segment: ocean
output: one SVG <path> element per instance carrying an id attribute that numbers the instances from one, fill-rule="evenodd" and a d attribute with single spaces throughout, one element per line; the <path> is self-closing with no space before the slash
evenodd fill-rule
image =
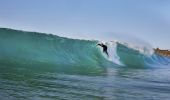
<path id="1" fill-rule="evenodd" d="M 111 41 L 107 43 L 109 55 L 109 59 L 102 51 L 101 47 L 95 45 L 101 41 L 95 40 L 90 40 L 74 39 L 56 36 L 56 35 L 34 32 L 29 32 L 10 29 L 4 28 L 0 28 L 0 100 L 170 100 L 170 58 L 156 54 L 151 48 L 145 47 L 135 46 L 132 44 L 119 41 Z"/>

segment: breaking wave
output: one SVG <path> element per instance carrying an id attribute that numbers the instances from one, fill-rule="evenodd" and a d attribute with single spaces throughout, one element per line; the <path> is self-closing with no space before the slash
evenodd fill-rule
<path id="1" fill-rule="evenodd" d="M 29 70 L 33 69 L 37 71 L 54 71 L 62 73 L 66 73 L 87 74 L 98 74 L 105 73 L 108 67 L 114 67 L 121 66 L 135 68 L 154 67 L 162 65 L 166 65 L 169 64 L 169 58 L 161 56 L 154 54 L 154 52 L 151 48 L 145 47 L 136 47 L 127 43 L 124 43 L 119 41 L 106 43 L 110 57 L 108 59 L 102 51 L 100 47 L 95 45 L 101 41 L 73 39 L 61 37 L 55 35 L 33 32 L 28 32 L 15 30 L 4 28 L 0 28 L 0 66 L 8 65 L 14 68 L 18 68 L 22 70 L 24 69 Z"/>

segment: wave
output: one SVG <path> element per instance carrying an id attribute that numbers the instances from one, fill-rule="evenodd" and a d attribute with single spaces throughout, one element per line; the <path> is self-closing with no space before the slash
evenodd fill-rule
<path id="1" fill-rule="evenodd" d="M 75 39 L 71 39 L 57 36 L 50 34 L 46 34 L 33 32 L 29 32 L 13 30 L 9 29 L 1 28 L 0 31 L 0 63 L 5 65 L 7 64 L 13 66 L 27 66 L 27 68 L 33 68 L 39 70 L 41 67 L 41 70 L 49 70 L 61 72 L 79 73 L 83 74 L 84 73 L 96 73 L 101 73 L 105 71 L 105 67 L 110 66 L 114 65 L 113 64 L 105 58 L 99 48 L 96 47 L 97 41 L 81 40 Z"/>
<path id="2" fill-rule="evenodd" d="M 159 56 L 149 51 L 152 51 L 147 48 L 139 49 L 140 48 L 135 48 L 131 46 L 126 43 L 119 42 L 111 43 L 108 42 L 107 44 L 109 48 L 109 52 L 110 58 L 107 58 L 100 48 L 95 45 L 101 41 L 93 40 L 87 40 L 73 39 L 61 37 L 55 35 L 42 33 L 21 31 L 10 29 L 4 28 L 0 28 L 0 66 L 5 66 L 7 65 L 15 68 L 16 67 L 20 69 L 33 70 L 31 69 L 37 70 L 52 71 L 56 71 L 62 73 L 67 73 L 90 74 L 98 74 L 105 73 L 108 67 L 126 66 L 129 67 L 137 67 L 141 68 L 146 67 L 150 67 L 161 64 L 168 63 L 169 58 Z"/>
<path id="3" fill-rule="evenodd" d="M 130 47 L 127 45 L 118 42 L 117 45 L 117 49 L 116 47 L 117 54 L 119 57 L 120 62 L 121 62 L 126 66 L 134 68 L 154 68 L 167 67 L 167 66 L 169 63 L 169 58 L 164 56 L 156 55 L 158 54 L 154 53 L 154 50 L 150 48 L 146 47 L 136 47 L 132 46 Z"/>

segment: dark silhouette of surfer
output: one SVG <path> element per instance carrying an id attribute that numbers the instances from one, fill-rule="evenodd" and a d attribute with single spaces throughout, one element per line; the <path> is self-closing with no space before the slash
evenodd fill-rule
<path id="1" fill-rule="evenodd" d="M 108 58 L 109 56 L 107 50 L 107 46 L 102 43 L 100 44 L 96 44 L 102 47 L 103 48 L 103 52 L 107 54 Z"/>

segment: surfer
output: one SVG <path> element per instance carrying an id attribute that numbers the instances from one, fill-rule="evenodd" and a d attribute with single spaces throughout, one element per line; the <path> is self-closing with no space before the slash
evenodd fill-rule
<path id="1" fill-rule="evenodd" d="M 102 47 L 103 48 L 103 52 L 107 54 L 108 58 L 109 56 L 107 50 L 107 46 L 102 43 L 100 44 L 96 44 Z"/>

